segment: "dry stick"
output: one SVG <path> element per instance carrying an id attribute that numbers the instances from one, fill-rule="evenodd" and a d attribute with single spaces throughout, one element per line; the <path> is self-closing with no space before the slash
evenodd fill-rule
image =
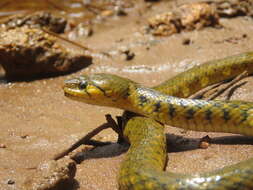
<path id="1" fill-rule="evenodd" d="M 214 99 L 230 88 L 238 82 L 244 78 L 248 76 L 248 72 L 246 71 L 243 72 L 239 75 L 233 79 L 233 80 L 226 84 L 223 84 L 225 85 L 220 87 L 218 91 L 209 97 L 208 96 L 207 100 L 212 100 Z"/>
<path id="2" fill-rule="evenodd" d="M 76 42 L 70 40 L 59 35 L 44 28 L 41 28 L 41 30 L 53 36 L 55 36 L 55 37 L 60 39 L 75 46 L 76 46 L 85 50 L 87 50 L 91 51 L 92 50 L 88 48 L 84 46 L 83 46 L 80 44 Z"/>
<path id="3" fill-rule="evenodd" d="M 224 94 L 225 100 L 230 100 L 231 96 L 232 96 L 236 89 L 242 86 L 248 82 L 246 81 L 243 82 L 238 84 L 237 84 L 233 86 L 232 86 L 230 90 L 225 92 Z"/>
<path id="4" fill-rule="evenodd" d="M 190 97 L 194 99 L 199 98 L 203 96 L 208 92 L 211 91 L 211 92 L 212 93 L 205 98 L 207 100 L 212 100 L 214 99 L 223 93 L 227 90 L 232 87 L 238 82 L 244 78 L 248 76 L 248 72 L 246 70 L 229 82 L 227 83 L 222 82 L 208 87 L 202 91 L 201 91 Z M 212 92 L 216 87 L 217 89 L 217 90 L 213 92 Z"/>
<path id="5" fill-rule="evenodd" d="M 220 86 L 226 82 L 224 81 L 217 83 L 209 86 L 203 89 L 192 95 L 187 98 L 192 99 L 202 99 L 205 94 L 210 91 L 212 91 L 218 87 L 219 86 Z"/>
<path id="6" fill-rule="evenodd" d="M 50 31 L 45 28 L 41 28 L 41 30 L 59 39 L 71 44 L 72 45 L 76 46 L 85 50 L 87 54 L 95 53 L 96 54 L 104 56 L 102 55 L 104 55 L 108 57 L 112 57 L 111 56 L 109 53 L 105 52 L 98 52 L 82 45 L 74 41 L 68 39 L 64 37 L 59 35 L 56 33 Z"/>
<path id="7" fill-rule="evenodd" d="M 100 55 L 104 55 L 108 57 L 112 57 L 111 56 L 109 53 L 105 52 L 98 52 L 82 45 L 74 41 L 68 39 L 64 37 L 59 35 L 56 33 L 50 31 L 45 28 L 41 28 L 41 30 L 59 39 L 71 44 L 71 45 L 76 46 L 84 50 L 86 50 L 84 51 L 88 54 L 90 54 L 94 53 Z"/>
<path id="8" fill-rule="evenodd" d="M 107 123 L 105 123 L 96 128 L 90 132 L 73 144 L 68 148 L 60 153 L 56 154 L 53 158 L 54 160 L 58 160 L 66 155 L 80 146 L 80 145 L 89 143 L 91 138 L 93 137 L 103 130 L 109 128 L 114 128 L 114 124 L 116 123 L 112 123 L 112 119 L 114 121 L 111 116 L 112 115 L 107 114 L 106 117 Z"/>

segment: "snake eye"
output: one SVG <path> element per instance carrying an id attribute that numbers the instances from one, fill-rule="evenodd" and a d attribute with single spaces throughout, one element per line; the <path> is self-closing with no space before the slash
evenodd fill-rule
<path id="1" fill-rule="evenodd" d="M 86 88 L 88 84 L 87 81 L 83 81 L 85 82 L 80 82 L 79 87 L 81 90 Z"/>

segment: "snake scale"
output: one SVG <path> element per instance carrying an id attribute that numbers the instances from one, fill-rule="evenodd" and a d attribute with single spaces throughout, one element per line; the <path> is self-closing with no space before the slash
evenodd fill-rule
<path id="1" fill-rule="evenodd" d="M 121 166 L 119 177 L 119 189 L 133 189 L 137 190 L 146 189 L 187 190 L 200 190 L 205 189 L 212 190 L 216 189 L 221 190 L 249 190 L 253 189 L 253 159 L 215 171 L 209 173 L 190 175 L 177 174 L 163 171 L 166 163 L 166 145 L 164 131 L 164 127 L 161 123 L 192 130 L 201 131 L 226 132 L 253 136 L 253 103 L 240 101 L 209 101 L 184 98 L 207 86 L 236 76 L 245 71 L 249 73 L 253 73 L 253 52 L 249 52 L 217 60 L 211 61 L 186 71 L 151 89 L 142 86 L 128 79 L 114 75 L 106 74 L 80 75 L 82 76 L 65 81 L 64 90 L 66 96 L 72 99 L 91 104 L 114 107 L 130 111 L 146 116 L 147 118 L 136 116 L 131 118 L 124 127 L 124 137 L 129 141 L 131 145 L 126 157 Z"/>

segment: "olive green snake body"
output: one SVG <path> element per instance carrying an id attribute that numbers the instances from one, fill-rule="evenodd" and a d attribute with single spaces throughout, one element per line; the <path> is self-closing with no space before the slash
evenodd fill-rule
<path id="1" fill-rule="evenodd" d="M 169 190 L 204 189 L 211 189 L 230 190 L 234 189 L 245 190 L 253 189 L 253 159 L 209 173 L 193 175 L 185 175 L 163 172 L 166 160 L 166 148 L 165 137 L 163 131 L 165 127 L 152 119 L 154 119 L 162 123 L 193 130 L 201 131 L 228 132 L 253 136 L 253 103 L 238 101 L 211 101 L 187 99 L 182 99 L 207 86 L 238 75 L 244 71 L 249 73 L 253 73 L 253 52 L 249 52 L 219 60 L 212 61 L 189 70 L 151 89 L 142 86 L 130 80 L 113 75 L 103 74 L 85 75 L 66 81 L 64 87 L 65 95 L 73 99 L 91 104 L 115 107 L 141 114 L 150 118 L 146 118 L 137 116 L 130 119 L 124 127 L 124 135 L 131 145 L 125 160 L 123 161 L 119 176 L 119 189 L 165 189 Z M 169 96 L 164 94 L 174 95 Z"/>

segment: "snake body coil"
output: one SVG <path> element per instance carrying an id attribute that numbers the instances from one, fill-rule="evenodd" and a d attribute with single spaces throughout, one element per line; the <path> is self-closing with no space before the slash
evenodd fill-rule
<path id="1" fill-rule="evenodd" d="M 135 112 L 147 116 L 163 123 L 178 127 L 200 131 L 228 132 L 249 135 L 253 135 L 253 103 L 238 101 L 231 102 L 219 101 L 209 101 L 178 98 L 159 93 L 161 92 L 182 97 L 186 97 L 200 89 L 206 86 L 235 76 L 246 70 L 251 74 L 253 70 L 253 54 L 251 52 L 219 60 L 213 61 L 185 72 L 154 88 L 156 91 L 142 86 L 130 80 L 113 75 L 103 74 L 96 74 L 89 76 L 84 75 L 77 78 L 66 81 L 64 88 L 65 95 L 71 98 L 91 104 L 115 107 Z M 253 159 L 234 166 L 227 167 L 221 170 L 201 175 L 189 176 L 162 172 L 166 158 L 165 139 L 163 132 L 163 126 L 151 119 L 139 117 L 133 117 L 127 124 L 124 130 L 124 134 L 131 144 L 129 152 L 126 159 L 123 163 L 120 173 L 119 182 L 119 189 L 165 189 L 169 190 L 198 189 L 223 189 L 221 190 L 243 189 L 248 190 L 253 188 Z"/>

